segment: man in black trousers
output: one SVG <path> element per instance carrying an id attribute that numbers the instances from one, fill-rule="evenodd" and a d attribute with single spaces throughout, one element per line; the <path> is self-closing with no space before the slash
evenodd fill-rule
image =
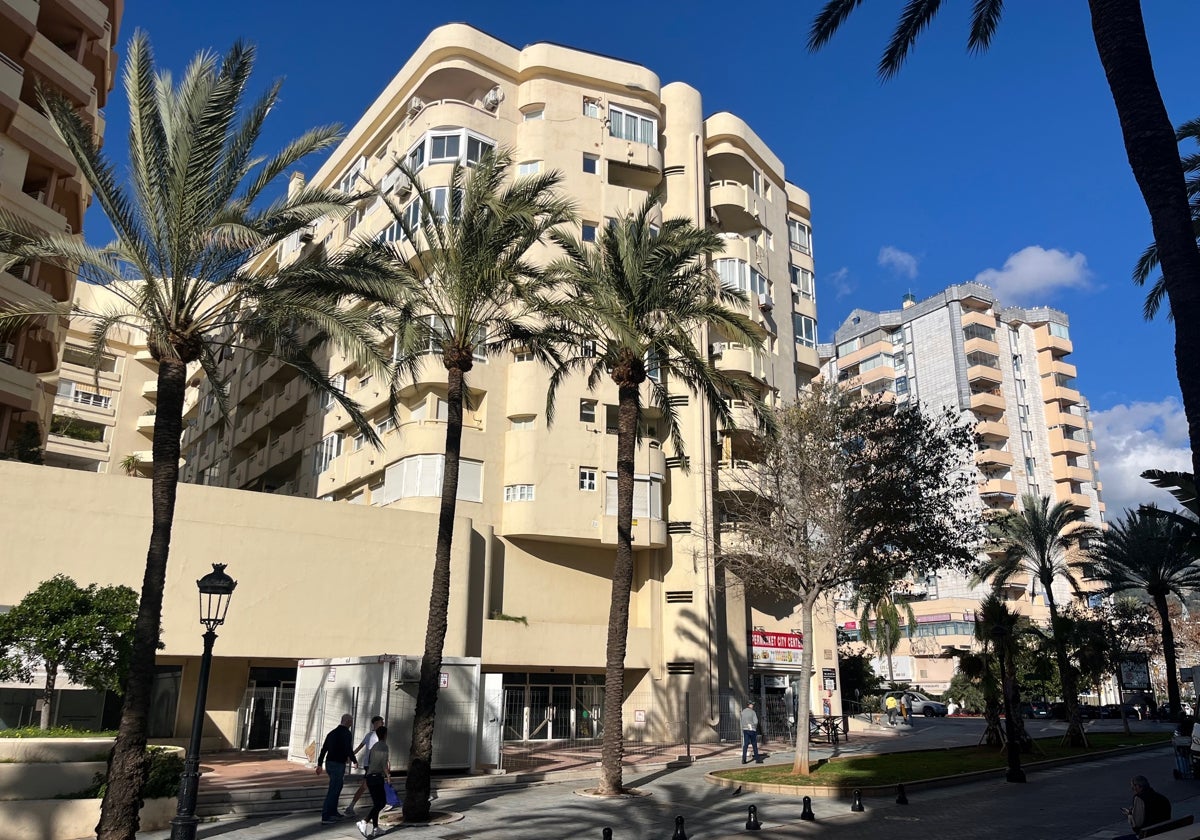
<path id="1" fill-rule="evenodd" d="M 357 764 L 354 751 L 351 729 L 353 718 L 349 713 L 342 716 L 340 725 L 328 733 L 325 739 L 317 761 L 316 773 L 320 775 L 323 766 L 329 777 L 329 784 L 322 811 L 322 824 L 332 824 L 342 818 L 338 805 L 339 799 L 343 786 L 347 762 Z"/>

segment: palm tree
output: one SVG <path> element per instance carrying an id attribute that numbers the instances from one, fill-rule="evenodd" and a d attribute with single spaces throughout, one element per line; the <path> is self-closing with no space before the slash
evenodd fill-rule
<path id="1" fill-rule="evenodd" d="M 884 590 L 871 593 L 869 589 L 860 589 L 855 595 L 850 608 L 861 607 L 860 626 L 860 640 L 877 654 L 885 657 L 888 668 L 888 681 L 895 684 L 893 657 L 905 635 L 910 637 L 916 624 L 916 617 L 910 603 L 904 600 L 897 601 L 894 582 L 888 581 Z"/>
<path id="2" fill-rule="evenodd" d="M 406 823 L 429 820 L 434 723 L 450 596 L 452 538 L 458 491 L 464 404 L 469 400 L 467 376 L 477 362 L 525 347 L 548 362 L 557 357 L 540 327 L 545 274 L 530 261 L 527 254 L 556 226 L 574 218 L 571 204 L 554 193 L 562 177 L 556 172 L 524 177 L 506 184 L 512 161 L 507 151 L 487 152 L 472 170 L 456 164 L 446 191 L 423 188 L 417 172 L 400 165 L 418 194 L 406 208 L 389 196 L 384 196 L 402 236 L 373 246 L 392 267 L 397 336 L 392 397 L 393 405 L 424 363 L 436 356 L 447 372 L 447 418 L 445 452 L 430 606 L 416 704 L 403 810 Z"/>
<path id="3" fill-rule="evenodd" d="M 1105 582 L 1109 592 L 1114 594 L 1136 590 L 1146 593 L 1158 613 L 1167 680 L 1167 692 L 1172 716 L 1178 714 L 1180 702 L 1176 663 L 1174 634 L 1168 611 L 1168 600 L 1171 595 L 1182 601 L 1186 595 L 1200 590 L 1200 564 L 1189 545 L 1190 534 L 1181 524 L 1158 514 L 1157 508 L 1149 506 L 1139 511 L 1127 510 L 1119 521 L 1111 524 L 1088 553 L 1095 564 L 1096 576 Z"/>
<path id="4" fill-rule="evenodd" d="M 1087 524 L 1085 512 L 1065 502 L 1051 503 L 1049 498 L 1025 494 L 1020 512 L 1009 512 L 995 523 L 994 538 L 1003 553 L 992 554 L 976 574 L 980 580 L 988 580 L 997 588 L 1019 573 L 1028 573 L 1040 582 L 1049 612 L 1051 628 L 1069 720 L 1066 739 L 1072 746 L 1086 746 L 1086 738 L 1078 713 L 1077 678 L 1068 656 L 1065 636 L 1059 625 L 1059 611 L 1052 588 L 1056 579 L 1063 579 L 1077 594 L 1080 590 L 1075 573 L 1078 563 L 1069 559 L 1068 552 L 1085 541 L 1096 536 L 1096 529 Z"/>
<path id="5" fill-rule="evenodd" d="M 1195 236 L 1200 240 L 1200 151 L 1182 156 L 1182 164 L 1185 174 Z M 1152 242 L 1143 253 L 1135 265 L 1133 276 L 1134 283 L 1139 286 L 1145 286 L 1154 270 L 1159 266 L 1157 246 Z M 1160 274 L 1151 285 L 1144 304 L 1143 313 L 1146 320 L 1152 320 L 1157 314 L 1166 296 L 1165 280 Z M 1180 142 L 1190 139 L 1200 144 L 1200 117 L 1186 122 L 1177 129 L 1176 138 Z M 1173 314 L 1168 306 L 1167 319 L 1173 321 Z"/>
<path id="6" fill-rule="evenodd" d="M 124 75 L 130 110 L 130 155 L 127 184 L 95 143 L 92 127 L 81 119 L 70 102 L 52 92 L 38 91 L 42 105 L 82 171 L 114 230 L 116 241 L 101 250 L 65 234 L 41 234 L 8 213 L 0 212 L 0 251 L 6 262 L 42 260 L 78 271 L 86 281 L 105 285 L 117 302 L 99 310 L 41 311 L 28 307 L 0 312 L 0 328 L 48 316 L 70 315 L 93 323 L 91 351 L 96 361 L 114 327 L 141 331 L 157 364 L 158 395 L 153 439 L 152 528 L 117 739 L 109 759 L 108 782 L 97 832 L 101 840 L 132 840 L 137 829 L 142 787 L 148 772 L 146 732 L 178 480 L 183 405 L 188 365 L 203 366 L 225 411 L 225 382 L 216 355 L 240 336 L 289 365 L 315 390 L 333 395 L 372 442 L 377 438 L 355 403 L 335 389 L 310 354 L 328 341 L 365 366 L 386 372 L 388 359 L 373 350 L 378 322 L 367 309 L 339 309 L 349 281 L 369 289 L 375 276 L 370 255 L 350 254 L 335 261 L 314 253 L 273 274 L 248 271 L 244 266 L 320 216 L 340 213 L 357 197 L 308 188 L 256 207 L 275 178 L 309 153 L 328 148 L 338 138 L 335 127 L 313 129 L 265 160 L 254 153 L 264 119 L 278 98 L 279 82 L 253 103 L 246 100 L 255 49 L 239 42 L 224 57 L 200 53 L 176 82 L 169 73 L 156 71 L 148 38 L 141 31 L 133 36 Z"/>
<path id="7" fill-rule="evenodd" d="M 1181 325 L 1200 323 L 1200 254 L 1175 133 L 1156 81 L 1139 0 L 1088 0 L 1093 36 L 1118 115 L 1129 163 L 1150 215 L 1157 252 L 1163 268 L 1163 284 L 1175 321 Z M 1200 474 L 1200 329 L 1176 329 L 1174 358 L 1188 422 L 1194 474 Z M 885 80 L 897 74 L 921 33 L 944 4 L 944 0 L 908 0 L 878 65 L 879 76 Z M 811 24 L 808 41 L 810 52 L 825 46 L 862 0 L 828 0 Z M 987 50 L 1002 16 L 1003 0 L 973 0 L 968 48 L 972 51 Z"/>
<path id="8" fill-rule="evenodd" d="M 726 396 L 760 402 L 747 386 L 717 370 L 697 347 L 697 336 L 706 328 L 716 328 L 732 339 L 759 348 L 762 339 L 751 319 L 731 307 L 747 305 L 743 294 L 719 285 L 707 261 L 723 247 L 718 236 L 685 218 L 667 219 L 658 229 L 650 219 L 659 197 L 651 194 L 637 211 L 625 216 L 600 233 L 594 247 L 559 232 L 552 237 L 566 255 L 550 267 L 562 288 L 557 303 L 557 325 L 564 340 L 574 339 L 576 351 L 567 355 L 551 377 L 547 408 L 548 419 L 552 419 L 555 390 L 570 376 L 582 372 L 590 389 L 608 377 L 617 388 L 617 542 L 607 640 L 600 794 L 615 795 L 622 791 L 624 669 L 633 568 L 632 532 L 635 452 L 641 437 L 641 421 L 647 397 L 659 414 L 676 453 L 682 456 L 685 449 L 677 414 L 669 397 L 671 385 L 680 384 L 693 394 L 702 396 L 725 425 L 733 425 Z"/>
<path id="9" fill-rule="evenodd" d="M 980 608 L 975 613 L 975 634 L 978 641 L 990 640 L 999 671 L 1002 702 L 1005 718 L 1006 753 L 1008 768 L 1006 778 L 1008 782 L 1021 783 L 1027 780 L 1021 767 L 1020 754 L 1022 745 L 1027 739 L 1019 712 L 1019 692 L 1017 684 L 1014 656 L 1018 643 L 1017 638 L 1023 617 L 1009 608 L 1003 599 L 996 592 L 992 592 L 980 602 Z"/>

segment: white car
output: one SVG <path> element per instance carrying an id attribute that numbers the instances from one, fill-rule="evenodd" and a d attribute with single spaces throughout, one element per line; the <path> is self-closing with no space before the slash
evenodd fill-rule
<path id="1" fill-rule="evenodd" d="M 887 696 L 896 696 L 898 703 L 903 705 L 905 693 L 912 696 L 912 714 L 917 715 L 922 715 L 926 717 L 942 717 L 947 715 L 947 706 L 943 703 L 929 698 L 917 691 L 893 691 L 885 694 L 885 703 Z"/>

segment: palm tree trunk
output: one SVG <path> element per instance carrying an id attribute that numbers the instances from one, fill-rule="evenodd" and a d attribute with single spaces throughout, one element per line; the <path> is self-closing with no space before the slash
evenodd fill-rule
<path id="1" fill-rule="evenodd" d="M 799 692 L 796 725 L 796 748 L 792 773 L 806 775 L 811 774 L 809 719 L 811 707 L 811 675 L 813 663 L 812 641 L 813 637 L 813 614 L 815 606 L 815 597 L 806 595 L 801 604 L 801 630 L 802 634 L 801 673 L 798 685 Z"/>
<path id="2" fill-rule="evenodd" d="M 96 831 L 98 840 L 133 840 L 139 826 L 139 812 L 142 802 L 141 794 L 149 769 L 146 751 L 147 721 L 155 672 L 155 658 L 160 635 L 162 604 L 178 483 L 183 404 L 186 385 L 186 364 L 177 360 L 159 360 L 158 393 L 153 440 L 152 497 L 152 531 L 134 631 L 133 647 L 118 733 L 108 763 L 107 786 Z"/>
<path id="3" fill-rule="evenodd" d="M 636 436 L 640 415 L 637 386 L 622 385 L 619 389 L 617 458 L 617 545 L 614 563 L 607 640 L 600 786 L 598 792 L 603 795 L 614 795 L 623 791 L 623 729 L 624 663 L 627 646 L 630 601 L 633 573 L 632 524 Z"/>
<path id="4" fill-rule="evenodd" d="M 55 687 L 58 667 L 57 663 L 46 662 L 46 679 L 44 684 L 40 717 L 40 729 L 45 730 L 50 728 L 52 718 L 51 709 Z"/>
<path id="5" fill-rule="evenodd" d="M 1087 747 L 1087 740 L 1080 715 L 1078 700 L 1078 683 L 1076 674 L 1070 662 L 1067 650 L 1065 636 L 1059 622 L 1058 613 L 1050 585 L 1051 581 L 1043 580 L 1044 594 L 1050 614 L 1051 629 L 1067 713 L 1068 726 L 1063 741 L 1074 747 Z"/>
<path id="6" fill-rule="evenodd" d="M 1010 652 L 1011 639 L 1005 638 L 997 651 L 997 658 L 1001 674 L 1001 688 L 1005 718 L 1006 755 L 1007 761 L 1006 782 L 1025 783 L 1026 777 L 1021 767 L 1020 752 L 1020 730 L 1015 716 L 1019 707 L 1013 674 Z"/>
<path id="7" fill-rule="evenodd" d="M 1154 237 L 1163 273 L 1164 282 L 1175 324 L 1175 349 L 1177 373 L 1188 423 L 1194 474 L 1200 476 L 1200 331 L 1186 326 L 1200 322 L 1200 262 L 1177 140 L 1156 81 L 1139 0 L 1089 0 L 1094 38 L 1118 114 L 1129 162 L 1150 214 Z"/>
<path id="8" fill-rule="evenodd" d="M 1180 695 L 1176 665 L 1176 657 L 1173 628 L 1170 621 L 1167 598 L 1165 594 L 1155 594 L 1153 598 L 1156 609 L 1158 611 L 1162 627 L 1161 632 L 1169 709 L 1169 716 L 1173 721 L 1177 716 L 1180 709 Z"/>
<path id="9" fill-rule="evenodd" d="M 463 370 L 451 365 L 447 372 L 447 424 L 442 488 L 433 574 L 424 650 L 414 714 L 409 766 L 406 775 L 403 817 L 405 822 L 427 822 L 430 814 L 431 770 L 435 717 L 444 644 L 447 631 L 451 576 L 451 555 L 460 463 L 463 411 Z"/>

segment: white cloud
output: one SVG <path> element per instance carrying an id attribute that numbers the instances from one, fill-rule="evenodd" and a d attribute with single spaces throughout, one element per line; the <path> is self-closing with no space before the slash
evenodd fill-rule
<path id="1" fill-rule="evenodd" d="M 1056 249 L 1046 249 L 1035 245 L 1024 248 L 1008 257 L 1001 269 L 988 268 L 976 275 L 975 281 L 990 286 L 1004 304 L 1029 304 L 1044 303 L 1044 299 L 1059 289 L 1088 288 L 1092 275 L 1085 255 L 1077 252 L 1072 254 Z"/>
<path id="2" fill-rule="evenodd" d="M 880 266 L 890 269 L 899 275 L 912 279 L 916 278 L 918 271 L 918 260 L 914 255 L 889 245 L 880 249 L 877 260 Z"/>
<path id="3" fill-rule="evenodd" d="M 1192 471 L 1186 419 L 1180 402 L 1172 397 L 1158 402 L 1138 402 L 1116 405 L 1108 410 L 1091 412 L 1097 449 L 1096 457 L 1100 465 L 1099 476 L 1103 486 L 1102 497 L 1106 505 L 1106 520 L 1116 521 L 1126 508 L 1135 509 L 1141 504 L 1152 502 L 1167 509 L 1177 507 L 1173 497 L 1140 477 L 1142 471 L 1152 469 Z"/>
<path id="4" fill-rule="evenodd" d="M 841 299 L 849 295 L 855 291 L 856 287 L 850 277 L 850 272 L 848 267 L 844 266 L 822 277 L 823 284 L 832 289 L 837 299 Z"/>

